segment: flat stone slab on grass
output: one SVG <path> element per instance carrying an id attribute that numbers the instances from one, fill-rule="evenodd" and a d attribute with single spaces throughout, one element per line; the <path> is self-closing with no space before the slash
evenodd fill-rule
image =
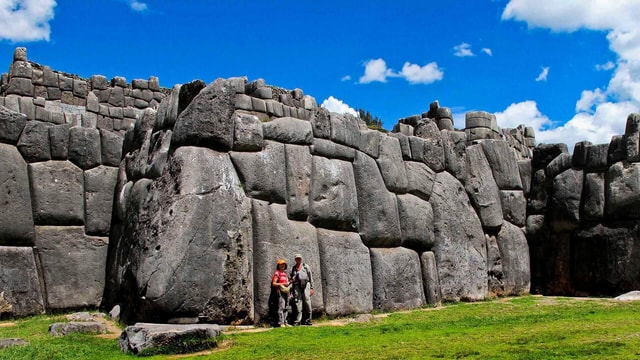
<path id="1" fill-rule="evenodd" d="M 630 301 L 636 301 L 640 300 L 640 291 L 636 291 L 638 290 L 634 291 L 631 291 L 627 293 L 620 295 L 614 298 L 615 300 Z"/>
<path id="2" fill-rule="evenodd" d="M 29 344 L 29 342 L 19 338 L 7 338 L 5 339 L 0 339 L 0 349 L 6 348 L 14 346 L 24 346 Z"/>
<path id="3" fill-rule="evenodd" d="M 172 354 L 196 352 L 217 347 L 217 338 L 221 333 L 222 329 L 219 325 L 209 324 L 178 325 L 170 324 L 138 323 L 127 327 L 122 333 L 119 340 L 119 344 L 122 351 L 126 353 L 131 353 L 143 356 L 159 354 Z"/>
<path id="4" fill-rule="evenodd" d="M 73 333 L 92 334 L 102 334 L 106 333 L 106 328 L 104 324 L 99 322 L 91 321 L 88 322 L 84 321 L 82 322 L 54 323 L 49 326 L 49 334 L 53 336 L 62 336 L 69 335 Z"/>

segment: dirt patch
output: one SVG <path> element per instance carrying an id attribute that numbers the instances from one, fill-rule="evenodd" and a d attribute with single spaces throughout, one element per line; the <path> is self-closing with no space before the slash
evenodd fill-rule
<path id="1" fill-rule="evenodd" d="M 0 327 L 11 327 L 16 325 L 15 323 L 11 322 L 7 322 L 5 323 L 0 323 Z"/>
<path id="2" fill-rule="evenodd" d="M 107 330 L 106 334 L 95 335 L 100 338 L 111 339 L 116 339 L 120 337 L 122 330 L 114 322 L 110 320 L 105 317 L 97 316 L 93 316 L 95 321 L 100 322 L 104 324 Z"/>

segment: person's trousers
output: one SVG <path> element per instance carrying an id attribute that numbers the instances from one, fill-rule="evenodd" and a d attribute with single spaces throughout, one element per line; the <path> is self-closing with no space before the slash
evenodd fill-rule
<path id="1" fill-rule="evenodd" d="M 310 285 L 308 282 L 305 286 L 295 285 L 295 289 L 294 298 L 296 309 L 296 318 L 295 323 L 303 323 L 311 321 L 311 306 Z"/>
<path id="2" fill-rule="evenodd" d="M 289 296 L 288 292 L 287 294 L 286 294 L 282 292 L 278 292 L 278 325 L 282 325 L 286 324 L 288 313 L 287 308 Z"/>

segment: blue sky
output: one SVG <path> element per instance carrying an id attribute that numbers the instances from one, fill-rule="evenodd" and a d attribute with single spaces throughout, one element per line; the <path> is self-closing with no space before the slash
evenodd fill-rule
<path id="1" fill-rule="evenodd" d="M 246 76 L 251 80 L 264 77 L 266 83 L 291 89 L 298 87 L 335 112 L 362 107 L 382 119 L 387 130 L 400 118 L 425 111 L 433 99 L 453 109 L 456 127 L 464 128 L 464 112 L 482 109 L 496 114 L 501 127 L 514 127 L 522 123 L 536 128 L 538 142 L 565 142 L 571 149 L 575 142 L 586 139 L 596 143 L 608 143 L 612 135 L 623 134 L 628 113 L 640 111 L 640 0 L 534 0 L 366 1 L 242 1 L 66 0 L 0 0 L 0 55 L 8 70 L 15 46 L 26 46 L 30 60 L 85 77 L 100 73 L 110 78 L 117 75 L 131 79 L 158 76 L 163 87 L 198 79 L 209 82 L 219 77 Z"/>

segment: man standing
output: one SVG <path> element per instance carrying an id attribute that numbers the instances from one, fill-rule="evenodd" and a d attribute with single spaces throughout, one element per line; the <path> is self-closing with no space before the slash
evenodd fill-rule
<path id="1" fill-rule="evenodd" d="M 290 275 L 292 280 L 294 293 L 293 295 L 296 308 L 296 317 L 294 325 L 312 325 L 311 320 L 312 310 L 310 297 L 314 294 L 312 273 L 310 268 L 307 264 L 303 263 L 303 259 L 301 254 L 295 254 L 295 264 L 292 268 Z"/>

